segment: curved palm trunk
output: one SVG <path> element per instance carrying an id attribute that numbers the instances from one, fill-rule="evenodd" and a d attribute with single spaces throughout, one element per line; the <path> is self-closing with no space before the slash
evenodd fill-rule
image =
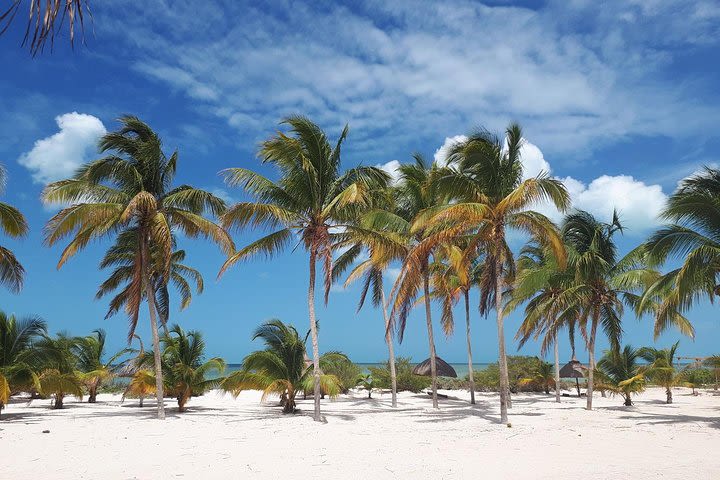
<path id="1" fill-rule="evenodd" d="M 439 409 L 437 393 L 437 378 L 436 355 L 431 315 L 429 280 L 429 273 L 426 266 L 423 277 L 424 289 L 424 294 L 426 313 L 426 322 L 427 326 L 430 355 L 430 361 L 432 385 L 432 392 L 433 408 Z"/>
<path id="2" fill-rule="evenodd" d="M 559 403 L 561 402 L 560 389 L 560 374 L 559 349 L 557 336 L 556 334 L 554 341 L 554 357 L 555 369 L 554 373 L 555 387 L 555 392 L 556 402 Z"/>
<path id="3" fill-rule="evenodd" d="M 320 408 L 320 394 L 321 396 L 320 386 L 319 348 L 314 303 L 314 295 L 315 283 L 316 253 L 311 246 L 310 259 L 310 275 L 308 293 L 308 302 L 313 358 L 314 394 L 314 410 L 313 419 L 316 421 L 321 421 Z"/>
<path id="4" fill-rule="evenodd" d="M 164 395 L 161 358 L 158 329 L 156 314 L 156 308 L 154 296 L 148 265 L 148 248 L 146 235 L 142 234 L 141 258 L 146 294 L 150 316 L 151 330 L 153 346 L 154 369 L 156 384 L 157 414 L 157 418 L 161 420 L 165 420 Z"/>
<path id="5" fill-rule="evenodd" d="M 468 370 L 470 393 L 471 398 L 470 403 L 472 404 L 476 404 L 475 395 L 475 389 L 473 368 L 471 344 L 470 321 L 469 291 L 470 289 L 464 289 L 466 321 L 466 334 L 468 358 Z"/>
<path id="6" fill-rule="evenodd" d="M 393 340 L 390 328 L 390 320 L 387 313 L 387 308 L 384 290 L 381 289 L 381 296 L 382 308 L 385 325 L 385 338 L 388 349 L 389 357 L 389 363 L 391 383 L 391 406 L 396 409 L 397 406 L 397 382 L 395 361 Z"/>
<path id="7" fill-rule="evenodd" d="M 502 288 L 500 276 L 502 266 L 499 261 L 496 265 L 498 277 L 496 280 L 496 292 L 495 296 L 498 338 L 500 381 L 500 398 L 501 416 L 500 423 L 508 423 L 508 415 L 507 410 L 509 406 L 509 382 L 506 353 L 505 349 L 504 322 L 502 308 Z"/>

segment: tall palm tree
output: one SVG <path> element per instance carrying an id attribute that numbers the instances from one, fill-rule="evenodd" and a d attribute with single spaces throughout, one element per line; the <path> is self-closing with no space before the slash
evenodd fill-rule
<path id="1" fill-rule="evenodd" d="M 263 391 L 263 401 L 270 395 L 280 395 L 283 413 L 294 413 L 296 409 L 296 394 L 306 387 L 310 381 L 314 382 L 314 369 L 310 369 L 305 362 L 306 343 L 309 332 L 302 338 L 293 326 L 284 324 L 281 320 L 274 319 L 262 324 L 254 333 L 253 340 L 260 339 L 265 343 L 266 348 L 249 354 L 243 361 L 242 369 L 228 376 L 222 383 L 222 388 L 236 395 L 246 389 L 258 389 Z M 333 375 L 320 374 L 321 389 L 331 396 L 339 395 L 341 388 L 340 381 Z"/>
<path id="2" fill-rule="evenodd" d="M 675 310 L 667 309 L 659 315 L 662 299 L 657 296 L 643 299 L 643 293 L 661 277 L 660 273 L 647 266 L 645 248 L 640 247 L 630 252 L 623 259 L 618 259 L 617 248 L 613 236 L 624 229 L 616 213 L 610 223 L 601 222 L 588 212 L 576 211 L 567 216 L 563 224 L 563 235 L 570 254 L 570 268 L 573 272 L 575 285 L 566 291 L 576 303 L 571 315 L 578 316 L 578 324 L 585 339 L 589 355 L 589 365 L 587 387 L 587 409 L 592 410 L 595 365 L 595 347 L 598 327 L 602 328 L 610 341 L 611 349 L 618 352 L 622 333 L 622 317 L 625 305 L 631 307 L 638 316 L 650 313 L 655 316 L 655 331 L 657 335 L 670 325 L 675 325 L 683 334 L 692 335 L 693 331 L 690 322 Z"/>
<path id="3" fill-rule="evenodd" d="M 628 344 L 621 350 L 611 350 L 606 352 L 597 364 L 597 372 L 600 382 L 599 387 L 612 393 L 621 395 L 623 397 L 625 406 L 632 406 L 632 394 L 641 393 L 645 388 L 645 376 L 640 366 L 637 361 L 640 357 L 638 350 L 634 349 Z"/>
<path id="4" fill-rule="evenodd" d="M 185 309 L 191 304 L 193 293 L 193 286 L 197 294 L 202 293 L 204 286 L 203 278 L 199 271 L 184 264 L 186 254 L 184 250 L 173 250 L 170 259 L 170 275 L 167 283 L 163 276 L 164 259 L 159 248 L 151 249 L 150 256 L 154 260 L 151 269 L 151 275 L 155 293 L 155 304 L 157 308 L 157 313 L 165 335 L 169 333 L 167 326 L 170 313 L 170 297 L 168 285 L 172 284 L 180 297 L 180 308 Z M 100 268 L 115 267 L 108 279 L 101 284 L 96 295 L 97 300 L 117 289 L 121 289 L 111 300 L 106 318 L 110 317 L 122 309 L 127 303 L 130 297 L 133 277 L 133 270 L 137 240 L 137 229 L 132 228 L 123 232 L 119 235 L 116 243 L 106 253 L 100 264 Z"/>
<path id="5" fill-rule="evenodd" d="M 34 343 L 47 333 L 47 329 L 45 321 L 38 317 L 27 317 L 18 319 L 13 315 L 8 316 L 5 312 L 0 311 L 0 412 L 8 402 L 11 394 L 19 389 L 32 386 L 33 382 L 33 371 L 29 363 L 32 359 Z"/>
<path id="6" fill-rule="evenodd" d="M 464 302 L 464 306 L 466 326 L 466 340 L 469 384 L 471 399 L 470 404 L 476 404 L 471 342 L 470 311 L 469 293 L 472 286 L 476 284 L 480 274 L 480 270 L 477 263 L 471 264 L 469 257 L 465 256 L 459 246 L 453 244 L 445 246 L 441 249 L 441 254 L 432 265 L 432 271 L 431 282 L 433 289 L 431 296 L 439 300 L 441 304 L 441 325 L 446 336 L 452 335 L 454 328 L 454 320 L 453 309 L 462 295 Z"/>
<path id="7" fill-rule="evenodd" d="M 346 125 L 335 145 L 331 145 L 325 133 L 314 123 L 304 116 L 290 116 L 281 123 L 290 127 L 290 134 L 280 132 L 262 143 L 259 154 L 264 163 L 269 163 L 278 168 L 281 178 L 275 182 L 245 168 L 234 168 L 224 171 L 227 184 L 239 186 L 255 198 L 256 202 L 241 202 L 232 206 L 223 216 L 223 223 L 227 228 L 266 227 L 275 231 L 251 243 L 230 256 L 221 269 L 220 274 L 233 265 L 259 253 L 272 257 L 299 237 L 309 256 L 309 271 L 308 304 L 314 368 L 314 419 L 320 422 L 320 358 L 315 313 L 316 264 L 321 261 L 324 280 L 324 299 L 327 304 L 332 278 L 333 251 L 336 239 L 344 233 L 342 229 L 352 229 L 359 214 L 373 205 L 373 197 L 386 188 L 389 176 L 377 167 L 356 167 L 342 173 L 340 169 L 341 148 L 349 130 Z"/>
<path id="8" fill-rule="evenodd" d="M 61 32 L 65 18 L 68 18 L 69 37 L 71 45 L 74 45 L 75 31 L 78 26 L 83 37 L 85 16 L 90 14 L 88 0 L 26 0 L 11 0 L 6 10 L 0 10 L 0 35 L 4 34 L 9 28 L 23 4 L 28 4 L 22 10 L 29 12 L 23 44 L 28 46 L 33 56 L 43 51 L 48 42 L 52 51 L 55 38 Z"/>
<path id="9" fill-rule="evenodd" d="M 666 391 L 666 403 L 669 404 L 673 403 L 673 399 L 672 388 L 682 382 L 682 372 L 677 371 L 674 361 L 676 352 L 679 345 L 679 340 L 669 348 L 665 349 L 659 349 L 652 347 L 643 347 L 638 350 L 638 356 L 650 364 L 643 369 L 646 376 L 659 385 L 665 387 Z"/>
<path id="10" fill-rule="evenodd" d="M 397 218 L 399 226 L 376 223 L 378 216 L 375 212 L 371 212 L 361 218 L 357 228 L 346 231 L 346 238 L 336 245 L 340 248 L 348 247 L 336 260 L 333 266 L 333 280 L 339 278 L 367 249 L 369 256 L 353 268 L 344 284 L 346 288 L 356 280 L 362 279 L 362 287 L 358 311 L 364 306 L 367 294 L 371 293 L 373 306 L 382 310 L 385 330 L 385 339 L 388 350 L 391 390 L 391 407 L 397 407 L 397 378 L 392 329 L 388 310 L 389 304 L 385 294 L 383 275 L 393 261 L 402 261 L 407 252 L 407 222 Z"/>
<path id="11" fill-rule="evenodd" d="M 402 265 L 400 274 L 393 287 L 394 302 L 390 317 L 392 325 L 397 325 L 399 342 L 402 342 L 408 316 L 418 297 L 423 299 L 429 348 L 433 407 L 438 409 L 436 351 L 431 311 L 430 279 L 433 256 L 441 242 L 428 247 L 427 240 L 429 234 L 434 231 L 427 226 L 427 219 L 448 203 L 449 197 L 438 189 L 437 179 L 442 169 L 434 162 L 430 166 L 420 154 L 414 154 L 414 163 L 401 165 L 398 169 L 399 181 L 394 190 L 396 198 L 396 213 L 388 212 L 375 212 L 373 222 L 393 227 L 407 237 L 408 247 Z"/>
<path id="12" fill-rule="evenodd" d="M 572 286 L 573 276 L 570 270 L 562 267 L 555 257 L 552 250 L 535 242 L 530 242 L 521 249 L 517 262 L 517 274 L 506 309 L 511 311 L 521 304 L 526 303 L 523 321 L 516 335 L 520 348 L 532 337 L 536 339 L 542 335 L 541 354 L 546 355 L 549 345 L 553 344 L 554 356 L 554 381 L 556 402 L 560 402 L 560 372 L 558 341 L 558 332 L 570 318 L 572 325 L 568 325 L 574 337 L 574 321 L 576 317 L 564 313 L 568 310 L 567 297 L 562 294 Z M 573 360 L 574 358 L 574 341 L 573 343 Z"/>
<path id="13" fill-rule="evenodd" d="M 660 217 L 670 223 L 654 233 L 645 244 L 649 261 L 654 265 L 664 264 L 669 258 L 679 258 L 682 262 L 681 266 L 667 273 L 648 289 L 642 301 L 651 300 L 656 294 L 661 293 L 663 298 L 662 307 L 658 312 L 656 327 L 661 328 L 667 320 L 666 312 L 676 310 L 685 311 L 693 306 L 700 298 L 706 297 L 712 302 L 720 293 L 720 283 L 717 278 L 720 272 L 720 169 L 705 167 L 702 172 L 682 180 L 679 188 L 671 196 Z"/>
<path id="14" fill-rule="evenodd" d="M 503 139 L 484 130 L 473 133 L 466 141 L 458 142 L 451 148 L 447 159 L 448 165 L 439 181 L 440 189 L 449 193 L 456 199 L 428 221 L 440 225 L 427 242 L 429 248 L 460 234 L 468 235 L 466 254 L 472 259 L 481 259 L 480 296 L 480 314 L 487 315 L 494 305 L 497 321 L 500 379 L 501 422 L 506 424 L 509 399 L 509 385 L 504 328 L 503 293 L 512 284 L 515 273 L 515 264 L 512 252 L 507 242 L 507 229 L 520 230 L 553 249 L 559 261 L 564 262 L 565 255 L 562 241 L 553 224 L 547 217 L 529 209 L 541 202 L 549 201 L 562 212 L 569 207 L 569 196 L 562 182 L 543 174 L 523 180 L 521 151 L 524 140 L 519 125 L 511 124 L 506 130 Z M 456 224 L 456 228 L 441 228 L 443 223 Z"/>
<path id="15" fill-rule="evenodd" d="M 13 252 L 5 247 L 0 246 L 0 283 L 14 293 L 19 292 L 22 287 L 24 278 L 24 270 L 22 266 L 15 256 Z M 24 237 L 28 231 L 28 225 L 23 215 L 14 207 L 4 202 L 0 202 L 0 229 L 7 235 L 14 238 Z M 3 191 L 7 178 L 5 169 L 0 164 L 0 194 Z"/>
<path id="16" fill-rule="evenodd" d="M 119 351 L 106 360 L 104 359 L 106 352 L 106 332 L 102 329 L 95 329 L 91 335 L 77 339 L 77 343 L 73 347 L 73 351 L 77 359 L 77 368 L 81 373 L 81 377 L 88 390 L 88 403 L 96 403 L 97 391 L 103 382 L 113 378 L 115 369 L 120 365 L 116 364 L 119 358 L 133 350 L 126 348 Z"/>
<path id="17" fill-rule="evenodd" d="M 171 188 L 177 167 L 178 155 L 177 151 L 168 157 L 163 151 L 161 139 L 149 126 L 135 116 L 120 117 L 121 126 L 118 131 L 106 133 L 99 142 L 99 149 L 107 156 L 83 165 L 72 178 L 48 184 L 43 193 L 43 200 L 48 203 L 71 204 L 50 219 L 46 227 L 46 244 L 53 245 L 71 235 L 71 239 L 61 256 L 58 268 L 94 239 L 119 234 L 128 229 L 136 229 L 132 282 L 129 287 L 125 309 L 130 321 L 128 343 L 133 336 L 138 320 L 140 306 L 143 300 L 147 300 L 154 351 L 158 418 L 164 420 L 163 388 L 160 358 L 161 354 L 156 315 L 154 274 L 156 262 L 152 252 L 157 251 L 162 264 L 162 278 L 166 284 L 171 276 L 173 233 L 177 229 L 189 237 L 201 236 L 213 240 L 228 254 L 234 251 L 234 245 L 225 230 L 203 215 L 207 212 L 216 216 L 224 213 L 225 205 L 221 199 L 208 192 L 185 185 Z"/>

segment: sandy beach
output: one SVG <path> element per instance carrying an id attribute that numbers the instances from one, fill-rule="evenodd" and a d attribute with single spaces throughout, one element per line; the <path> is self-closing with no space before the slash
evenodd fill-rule
<path id="1" fill-rule="evenodd" d="M 720 445 L 720 394 L 708 389 L 693 397 L 687 388 L 675 388 L 675 404 L 665 405 L 663 389 L 652 388 L 636 398 L 634 407 L 623 407 L 621 399 L 596 397 L 596 411 L 584 411 L 584 399 L 566 398 L 557 405 L 552 395 L 532 394 L 515 395 L 510 418 L 512 428 L 498 425 L 498 401 L 494 394 L 480 394 L 477 406 L 469 406 L 466 391 L 442 391 L 450 397 L 442 400 L 440 411 L 431 410 L 428 396 L 401 392 L 397 411 L 389 408 L 389 394 L 368 400 L 362 391 L 322 403 L 327 423 L 315 423 L 309 415 L 281 415 L 274 403 L 259 404 L 260 392 L 245 392 L 237 398 L 214 391 L 192 400 L 187 413 L 176 415 L 174 402 L 167 401 L 169 418 L 163 422 L 154 419 L 155 407 L 149 400 L 142 409 L 134 399 L 121 403 L 118 395 L 101 394 L 96 405 L 68 400 L 64 410 L 49 410 L 49 400 L 15 401 L 4 411 L 0 427 L 0 441 L 5 445 L 2 478 L 28 478 L 41 472 L 55 479 L 287 478 L 309 475 L 313 478 L 431 479 L 458 478 L 561 479 L 588 477 L 645 479 L 666 478 L 717 479 L 720 461 L 715 453 Z M 311 409 L 311 399 L 299 403 L 304 412 Z"/>

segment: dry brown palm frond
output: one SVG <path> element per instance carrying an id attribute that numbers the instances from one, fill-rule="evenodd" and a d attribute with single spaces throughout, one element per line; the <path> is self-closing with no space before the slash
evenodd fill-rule
<path id="1" fill-rule="evenodd" d="M 23 42 L 23 46 L 27 45 L 33 56 L 43 52 L 48 41 L 52 52 L 55 38 L 61 30 L 66 16 L 68 19 L 70 45 L 74 48 L 76 26 L 79 26 L 81 39 L 84 44 L 84 24 L 86 15 L 92 19 L 88 0 L 29 0 L 29 14 Z M 21 8 L 24 0 L 11 0 L 10 5 L 5 11 L 0 11 L 0 36 L 7 31 Z"/>

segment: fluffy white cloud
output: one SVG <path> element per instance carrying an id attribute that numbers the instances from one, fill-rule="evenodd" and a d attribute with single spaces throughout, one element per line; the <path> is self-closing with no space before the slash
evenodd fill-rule
<path id="1" fill-rule="evenodd" d="M 659 185 L 648 185 L 628 175 L 613 176 L 603 175 L 586 184 L 567 176 L 563 181 L 570 192 L 574 207 L 579 209 L 586 210 L 606 221 L 611 218 L 613 208 L 617 210 L 622 223 L 627 229 L 627 234 L 642 233 L 658 225 L 660 213 L 667 201 L 667 196 Z"/>
<path id="2" fill-rule="evenodd" d="M 392 160 L 384 164 L 380 164 L 374 165 L 383 170 L 390 175 L 391 179 L 391 184 L 397 183 L 399 179 L 399 172 L 397 170 L 401 163 L 397 160 Z"/>
<path id="3" fill-rule="evenodd" d="M 456 135 L 452 137 L 446 137 L 444 143 L 435 151 L 434 156 L 434 160 L 438 165 L 443 166 L 445 165 L 447 160 L 447 156 L 450 150 L 455 144 L 467 141 L 468 137 L 464 135 Z"/>
<path id="4" fill-rule="evenodd" d="M 561 178 L 570 195 L 573 208 L 588 211 L 602 221 L 611 221 L 613 210 L 617 211 L 628 235 L 637 235 L 645 233 L 659 224 L 659 215 L 666 203 L 668 197 L 663 191 L 661 186 L 656 184 L 647 184 L 628 175 L 602 175 L 586 183 L 572 177 Z M 546 204 L 536 208 L 558 223 L 562 220 L 563 215 L 553 207 Z"/>
<path id="5" fill-rule="evenodd" d="M 520 150 L 523 167 L 523 178 L 529 178 L 534 177 L 541 173 L 550 174 L 551 170 L 550 164 L 546 161 L 542 152 L 536 145 L 525 140 L 524 141 Z"/>
<path id="6" fill-rule="evenodd" d="M 98 118 L 91 115 L 74 112 L 57 116 L 55 120 L 59 128 L 58 132 L 50 136 L 36 141 L 32 149 L 18 157 L 18 163 L 30 170 L 34 181 L 43 184 L 65 178 L 73 174 L 78 167 L 87 161 L 96 150 L 99 138 L 107 132 L 104 125 Z"/>

